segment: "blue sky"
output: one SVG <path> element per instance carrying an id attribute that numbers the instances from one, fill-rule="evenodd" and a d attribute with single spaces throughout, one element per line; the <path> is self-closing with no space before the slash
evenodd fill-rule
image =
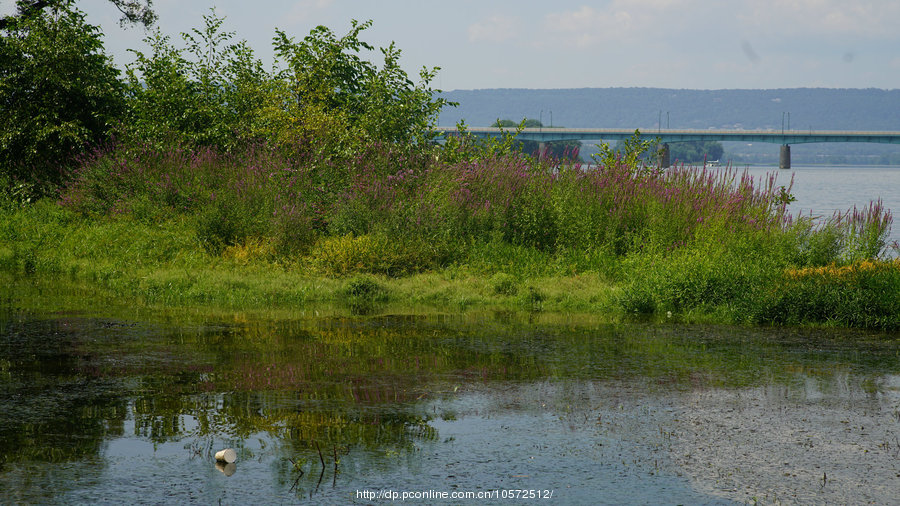
<path id="1" fill-rule="evenodd" d="M 341 35 L 349 29 L 351 19 L 375 21 L 362 38 L 379 47 L 394 41 L 403 52 L 404 67 L 413 75 L 423 66 L 442 68 L 434 86 L 445 90 L 491 88 L 655 87 L 705 89 L 807 87 L 900 89 L 900 0 L 608 0 L 604 1 L 532 0 L 431 1 L 420 0 L 154 0 L 160 18 L 158 27 L 171 36 L 202 25 L 202 17 L 211 7 L 227 18 L 225 27 L 248 41 L 265 62 L 271 63 L 271 38 L 276 27 L 300 38 L 317 25 L 326 25 Z M 132 60 L 125 48 L 144 49 L 142 28 L 119 28 L 117 10 L 106 0 L 79 0 L 76 5 L 88 13 L 89 22 L 102 26 L 108 50 L 121 66 Z M 0 0 L 0 13 L 11 12 L 14 0 Z"/>

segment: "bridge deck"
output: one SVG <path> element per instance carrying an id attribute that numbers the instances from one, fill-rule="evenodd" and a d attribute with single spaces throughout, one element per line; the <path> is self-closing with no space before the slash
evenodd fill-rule
<path id="1" fill-rule="evenodd" d="M 779 144 L 821 143 L 826 142 L 856 142 L 900 144 L 900 131 L 839 131 L 791 130 L 787 131 L 737 130 L 681 130 L 648 128 L 640 130 L 642 137 L 649 139 L 659 138 L 661 142 L 709 141 L 765 142 Z M 627 139 L 634 135 L 635 129 L 577 128 L 545 128 L 525 128 L 518 134 L 517 139 L 544 142 L 566 140 L 596 140 L 611 141 Z M 496 127 L 467 127 L 466 132 L 478 137 L 497 137 L 503 132 L 515 132 L 514 129 L 500 129 Z M 452 134 L 457 132 L 456 127 L 436 127 L 435 131 L 442 134 Z"/>

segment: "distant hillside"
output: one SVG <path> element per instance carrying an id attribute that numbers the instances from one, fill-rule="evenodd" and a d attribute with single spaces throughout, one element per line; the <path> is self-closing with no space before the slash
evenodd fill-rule
<path id="1" fill-rule="evenodd" d="M 505 89 L 457 90 L 444 93 L 443 97 L 461 104 L 455 108 L 446 108 L 440 116 L 439 125 L 452 126 L 463 119 L 471 126 L 487 126 L 499 118 L 516 120 L 526 116 L 543 120 L 549 126 L 551 113 L 553 124 L 571 127 L 625 128 L 640 127 L 656 127 L 661 111 L 662 127 L 666 127 L 667 114 L 670 128 L 708 128 L 781 129 L 783 113 L 790 113 L 792 129 L 841 130 L 900 130 L 900 90 L 807 88 L 759 90 L 697 90 L 646 88 L 586 88 L 582 89 Z"/>
<path id="2" fill-rule="evenodd" d="M 520 120 L 524 117 L 540 119 L 547 126 L 614 128 L 641 128 L 650 135 L 655 128 L 692 129 L 764 129 L 780 130 L 782 126 L 796 130 L 900 130 L 900 90 L 803 88 L 758 90 L 701 90 L 642 88 L 585 88 L 581 89 L 504 89 L 458 90 L 443 93 L 444 98 L 460 103 L 456 108 L 445 108 L 439 119 L 439 126 L 452 126 L 464 119 L 469 126 L 487 126 L 499 119 Z M 792 146 L 795 163 L 900 163 L 900 146 L 864 144 L 816 144 Z M 777 163 L 777 150 L 769 146 L 750 146 L 727 142 L 725 155 L 747 163 Z"/>

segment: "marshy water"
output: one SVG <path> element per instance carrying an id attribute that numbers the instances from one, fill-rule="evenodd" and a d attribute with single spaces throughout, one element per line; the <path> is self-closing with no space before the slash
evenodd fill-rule
<path id="1" fill-rule="evenodd" d="M 341 309 L 313 308 L 278 314 L 159 312 L 124 308 L 63 286 L 6 278 L 0 300 L 0 503 L 298 503 L 386 503 L 375 494 L 489 493 L 495 503 L 519 489 L 562 503 L 595 503 L 866 502 L 891 502 L 900 490 L 900 336 L 836 330 L 759 329 L 636 323 L 612 324 L 585 317 L 534 314 L 392 315 L 387 307 L 379 315 L 355 316 Z M 217 466 L 213 454 L 222 448 L 234 448 L 239 456 L 234 466 Z M 430 502 L 468 502 L 458 498 Z"/>

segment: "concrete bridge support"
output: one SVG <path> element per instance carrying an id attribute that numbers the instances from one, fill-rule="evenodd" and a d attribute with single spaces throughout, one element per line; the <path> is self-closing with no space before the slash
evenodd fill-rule
<path id="1" fill-rule="evenodd" d="M 670 151 L 668 143 L 663 143 L 659 148 L 657 153 L 658 163 L 661 168 L 667 168 L 671 165 L 670 160 Z"/>
<path id="2" fill-rule="evenodd" d="M 790 145 L 786 144 L 781 145 L 780 154 L 779 169 L 791 169 L 791 158 Z"/>

